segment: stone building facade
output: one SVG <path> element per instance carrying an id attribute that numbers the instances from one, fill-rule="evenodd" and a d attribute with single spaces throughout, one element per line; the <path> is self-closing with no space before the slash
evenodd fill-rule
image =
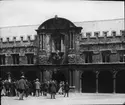
<path id="1" fill-rule="evenodd" d="M 0 28 L 0 58 L 1 78 L 12 78 L 19 79 L 20 75 L 25 75 L 29 80 L 33 80 L 39 78 L 41 82 L 45 80 L 53 79 L 58 81 L 56 82 L 64 81 L 68 81 L 71 87 L 75 87 L 75 91 L 81 92 L 112 93 L 125 93 L 125 82 L 122 80 L 125 80 L 125 36 L 124 19 L 105 20 L 101 21 L 82 22 L 78 22 L 74 23 L 64 18 L 56 17 L 48 20 L 44 22 L 40 25 L 32 26 L 27 27 L 24 32 L 29 32 L 29 30 L 34 29 L 34 35 L 29 35 L 27 33 L 27 38 L 24 38 L 23 35 L 17 35 L 22 32 L 21 27 L 17 29 L 17 27 L 5 28 Z M 6 41 L 4 37 L 5 37 L 6 35 Z M 13 35 L 16 34 L 16 36 Z"/>

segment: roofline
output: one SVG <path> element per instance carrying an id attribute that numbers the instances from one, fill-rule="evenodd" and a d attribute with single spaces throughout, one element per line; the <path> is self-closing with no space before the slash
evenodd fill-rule
<path id="1" fill-rule="evenodd" d="M 116 18 L 114 19 L 110 19 L 98 20 L 87 21 L 75 22 L 73 23 L 77 23 L 88 22 L 96 22 L 103 21 L 107 21 L 120 20 L 125 20 L 125 18 Z"/>
<path id="2" fill-rule="evenodd" d="M 125 18 L 114 18 L 116 19 L 111 19 L 99 20 L 93 20 L 87 21 L 83 21 L 77 22 L 79 21 L 75 22 L 72 23 L 81 23 L 85 22 L 83 23 L 88 22 L 96 22 L 103 21 L 107 21 L 120 20 L 125 20 Z M 35 24 L 31 25 L 23 25 L 11 26 L 6 26 L 0 27 L 0 29 L 5 28 L 9 28 L 12 27 L 10 28 L 15 27 L 21 27 L 34 26 L 38 26 L 38 27 L 42 24 Z M 44 23 L 44 22 L 43 21 L 43 23 Z"/>

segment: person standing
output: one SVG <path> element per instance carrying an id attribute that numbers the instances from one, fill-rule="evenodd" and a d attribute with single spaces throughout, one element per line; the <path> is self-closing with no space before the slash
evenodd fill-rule
<path id="1" fill-rule="evenodd" d="M 4 84 L 6 91 L 6 96 L 9 96 L 10 94 L 10 82 L 7 80 L 5 80 L 5 84 Z"/>
<path id="2" fill-rule="evenodd" d="M 51 83 L 50 81 L 50 89 L 51 99 L 55 99 L 56 89 L 56 84 L 53 80 Z"/>
<path id="3" fill-rule="evenodd" d="M 19 100 L 23 100 L 24 92 L 27 86 L 26 82 L 24 78 L 26 77 L 22 76 L 21 77 L 21 78 L 18 82 L 19 94 Z"/>
<path id="4" fill-rule="evenodd" d="M 36 92 L 36 96 L 39 97 L 40 89 L 41 83 L 40 85 L 39 79 L 36 79 L 35 86 Z"/>
<path id="5" fill-rule="evenodd" d="M 43 95 L 46 96 L 47 96 L 48 86 L 48 84 L 46 80 L 45 81 L 43 85 Z"/>
<path id="6" fill-rule="evenodd" d="M 1 94 L 3 87 L 2 78 L 0 78 L 0 94 Z"/>
<path id="7" fill-rule="evenodd" d="M 62 80 L 59 85 L 59 88 L 58 93 L 61 94 L 63 93 L 63 89 L 62 91 L 63 88 L 62 85 L 63 87 L 62 82 Z"/>
<path id="8" fill-rule="evenodd" d="M 65 97 L 67 93 L 67 97 L 69 97 L 69 85 L 67 81 L 66 84 L 64 86 L 64 90 L 65 94 L 64 92 L 64 97 Z"/>

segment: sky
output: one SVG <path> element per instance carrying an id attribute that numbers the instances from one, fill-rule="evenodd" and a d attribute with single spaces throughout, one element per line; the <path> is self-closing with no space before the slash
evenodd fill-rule
<path id="1" fill-rule="evenodd" d="M 73 22 L 91 21 L 96 20 L 117 19 L 115 18 L 124 18 L 124 2 L 122 1 L 86 1 L 80 0 L 82 1 L 74 0 L 62 0 L 64 1 L 58 0 L 8 0 L 3 0 L 5 1 L 0 1 L 0 27 L 14 26 L 27 25 L 32 25 L 41 24 L 48 19 L 52 18 L 56 15 L 58 15 L 58 17 L 62 17 L 67 19 Z"/>

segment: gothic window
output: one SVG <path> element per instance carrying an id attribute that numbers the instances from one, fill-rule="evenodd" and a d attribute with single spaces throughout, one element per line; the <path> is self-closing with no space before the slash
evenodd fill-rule
<path id="1" fill-rule="evenodd" d="M 110 53 L 107 51 L 103 51 L 102 54 L 102 62 L 110 62 Z"/>
<path id="2" fill-rule="evenodd" d="M 5 55 L 0 55 L 0 65 L 4 65 L 5 63 Z"/>
<path id="3" fill-rule="evenodd" d="M 40 34 L 40 49 L 42 49 L 43 51 L 44 47 L 44 34 Z"/>
<path id="4" fill-rule="evenodd" d="M 85 63 L 92 63 L 92 52 L 85 52 Z"/>
<path id="5" fill-rule="evenodd" d="M 70 45 L 71 43 L 70 48 L 73 48 L 73 32 L 71 32 L 70 37 Z"/>
<path id="6" fill-rule="evenodd" d="M 19 54 L 12 54 L 13 64 L 19 64 Z"/>
<path id="7" fill-rule="evenodd" d="M 71 86 L 73 86 L 73 70 L 71 70 Z"/>
<path id="8" fill-rule="evenodd" d="M 27 63 L 30 64 L 34 64 L 34 54 L 26 54 L 27 59 Z"/>
<path id="9" fill-rule="evenodd" d="M 125 51 L 121 51 L 120 54 L 120 62 L 125 62 Z"/>

